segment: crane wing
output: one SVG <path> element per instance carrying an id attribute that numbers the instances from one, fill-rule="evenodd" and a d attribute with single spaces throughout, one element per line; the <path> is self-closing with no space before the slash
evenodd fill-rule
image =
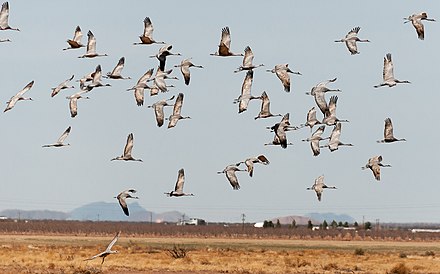
<path id="1" fill-rule="evenodd" d="M 126 156 L 130 156 L 132 151 L 133 145 L 133 135 L 134 134 L 130 133 L 127 138 L 127 140 L 124 150 L 124 154 L 122 155 Z"/>
<path id="2" fill-rule="evenodd" d="M 175 191 L 178 192 L 183 192 L 184 181 L 185 179 L 184 170 L 183 168 L 178 171 L 178 176 L 175 187 Z"/>

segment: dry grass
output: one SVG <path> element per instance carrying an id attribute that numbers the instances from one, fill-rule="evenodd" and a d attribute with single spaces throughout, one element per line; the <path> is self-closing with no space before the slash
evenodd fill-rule
<path id="1" fill-rule="evenodd" d="M 101 259 L 86 262 L 82 260 L 103 251 L 113 236 L 97 237 L 0 235 L 0 273 L 90 273 L 159 273 L 168 271 L 186 273 L 350 273 L 438 273 L 439 258 L 435 256 L 424 256 L 428 250 L 430 255 L 440 253 L 440 245 L 436 242 L 421 242 L 323 241 L 246 239 L 158 238 L 124 238 L 123 234 L 113 249 L 121 253 L 108 256 L 101 269 Z M 183 258 L 175 259 L 166 252 L 176 246 L 185 249 L 187 255 Z M 366 250 L 363 256 L 355 255 L 355 249 Z M 404 253 L 406 257 L 399 256 Z"/>

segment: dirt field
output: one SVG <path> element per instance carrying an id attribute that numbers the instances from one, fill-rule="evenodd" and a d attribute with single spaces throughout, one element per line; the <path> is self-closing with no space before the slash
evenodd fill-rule
<path id="1" fill-rule="evenodd" d="M 408 242 L 362 241 L 292 240 L 284 239 L 248 239 L 161 237 L 126 237 L 122 236 L 112 249 L 120 252 L 108 256 L 101 268 L 101 258 L 90 261 L 83 260 L 105 250 L 113 236 L 97 237 L 71 236 L 6 235 L 0 235 L 0 273 L 165 273 L 330 273 L 440 273 L 440 242 Z M 176 259 L 168 252 L 176 246 L 186 252 L 186 256 Z"/>

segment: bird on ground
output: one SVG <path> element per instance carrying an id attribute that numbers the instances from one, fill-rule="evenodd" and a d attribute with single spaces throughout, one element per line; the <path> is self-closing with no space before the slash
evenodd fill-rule
<path id="1" fill-rule="evenodd" d="M 74 36 L 73 39 L 68 39 L 67 42 L 69 45 L 69 47 L 67 48 L 62 49 L 64 50 L 77 49 L 83 47 L 85 47 L 86 46 L 82 44 L 81 40 L 83 35 L 81 30 L 80 26 L 77 26 L 75 30 Z"/>
<path id="2" fill-rule="evenodd" d="M 58 85 L 57 87 L 53 88 L 52 89 L 51 97 L 54 97 L 56 95 L 63 89 L 76 88 L 73 86 L 69 86 L 68 84 L 74 77 L 74 75 L 73 75 L 68 79 L 67 79 Z"/>
<path id="3" fill-rule="evenodd" d="M 245 49 L 245 53 L 243 59 L 242 65 L 235 70 L 234 73 L 236 73 L 245 70 L 252 70 L 259 67 L 264 66 L 264 64 L 254 65 L 253 63 L 254 55 L 250 47 L 248 45 Z"/>
<path id="4" fill-rule="evenodd" d="M 184 94 L 183 93 L 179 93 L 174 104 L 173 109 L 173 114 L 169 116 L 168 121 L 169 119 L 168 128 L 176 127 L 175 126 L 179 120 L 184 119 L 191 119 L 191 117 L 187 116 L 181 116 L 181 110 L 183 103 Z"/>
<path id="5" fill-rule="evenodd" d="M 278 64 L 271 70 L 267 70 L 267 72 L 275 73 L 279 79 L 282 83 L 285 91 L 288 92 L 292 91 L 291 90 L 290 77 L 288 73 L 296 74 L 299 75 L 303 75 L 299 72 L 295 72 L 289 69 L 288 64 Z"/>
<path id="6" fill-rule="evenodd" d="M 134 90 L 134 95 L 136 102 L 138 106 L 142 106 L 144 102 L 144 92 L 145 88 L 149 88 L 149 86 L 147 84 L 147 80 L 151 78 L 153 73 L 153 70 L 155 69 L 150 69 L 144 73 L 138 80 L 136 85 L 129 89 L 126 90 L 129 91 Z"/>
<path id="7" fill-rule="evenodd" d="M 96 68 L 94 73 L 92 79 L 91 83 L 86 86 L 83 86 L 83 89 L 90 91 L 95 88 L 100 87 L 112 86 L 108 83 L 104 84 L 103 84 L 101 80 L 102 74 L 101 64 L 100 66 L 99 64 Z"/>
<path id="8" fill-rule="evenodd" d="M 330 99 L 328 106 L 324 115 L 324 119 L 322 120 L 322 124 L 324 124 L 330 126 L 336 125 L 337 122 L 350 122 L 347 120 L 342 120 L 337 118 L 336 115 L 336 108 L 338 97 L 336 96 L 332 96 Z"/>
<path id="9" fill-rule="evenodd" d="M 236 163 L 238 164 L 233 164 L 229 165 L 222 171 L 218 171 L 217 174 L 225 173 L 226 177 L 234 190 L 236 190 L 240 189 L 240 187 L 236 173 L 238 171 L 246 171 L 239 168 L 237 167 L 242 163 Z"/>
<path id="10" fill-rule="evenodd" d="M 392 87 L 399 83 L 410 83 L 409 81 L 405 80 L 399 80 L 394 78 L 393 65 L 393 63 L 391 57 L 391 53 L 387 53 L 385 57 L 384 56 L 383 76 L 383 83 L 373 86 L 376 88 L 384 86 Z"/>
<path id="11" fill-rule="evenodd" d="M 159 41 L 155 41 L 153 38 L 153 32 L 154 30 L 153 25 L 149 17 L 145 17 L 144 21 L 144 30 L 143 34 L 139 36 L 139 37 L 141 41 L 140 43 L 138 42 L 132 43 L 135 45 L 141 45 L 160 44 L 165 44 L 165 42 Z"/>
<path id="12" fill-rule="evenodd" d="M 272 114 L 270 111 L 270 100 L 266 92 L 264 90 L 262 94 L 262 95 L 258 98 L 262 100 L 261 104 L 261 108 L 259 113 L 258 116 L 254 117 L 255 120 L 262 118 L 265 118 L 278 116 L 282 116 L 282 114 Z"/>
<path id="13" fill-rule="evenodd" d="M 367 164 L 365 166 L 361 167 L 362 170 L 369 169 L 372 171 L 374 176 L 377 181 L 380 181 L 380 176 L 381 170 L 380 172 L 380 167 L 391 167 L 391 165 L 385 165 L 381 163 L 382 159 L 382 156 L 378 155 L 380 156 L 375 156 L 369 159 Z"/>
<path id="14" fill-rule="evenodd" d="M 307 96 L 308 95 L 316 96 L 314 95 L 318 93 L 335 92 L 341 92 L 341 90 L 339 89 L 329 89 L 327 86 L 327 84 L 335 82 L 338 79 L 336 78 L 332 78 L 334 79 L 327 80 L 319 83 L 313 87 L 312 88 L 310 92 L 306 92 Z"/>
<path id="15" fill-rule="evenodd" d="M 10 27 L 8 23 L 9 13 L 9 4 L 8 2 L 4 2 L 2 5 L 2 7 L 0 13 L 0 30 L 10 30 L 21 31 L 17 28 L 14 28 Z"/>
<path id="16" fill-rule="evenodd" d="M 180 65 L 176 65 L 173 67 L 180 67 L 181 72 L 184 78 L 185 84 L 188 85 L 189 85 L 190 81 L 190 67 L 203 68 L 203 66 L 199 65 L 194 65 L 191 61 L 190 62 L 191 58 L 189 58 L 181 61 Z"/>
<path id="17" fill-rule="evenodd" d="M 169 197 L 173 197 L 190 196 L 194 196 L 194 194 L 190 193 L 184 193 L 183 190 L 185 178 L 184 171 L 184 169 L 183 168 L 178 171 L 178 177 L 175 186 L 174 190 L 169 192 L 165 192 L 164 194 L 165 194 Z"/>
<path id="18" fill-rule="evenodd" d="M 328 137 L 326 138 L 322 138 L 321 136 L 325 129 L 325 127 L 326 126 L 322 125 L 314 132 L 310 138 L 304 139 L 301 141 L 306 141 L 310 142 L 311 147 L 313 154 L 313 156 L 318 156 L 320 153 L 320 147 L 319 142 L 322 140 L 329 139 Z"/>
<path id="19" fill-rule="evenodd" d="M 348 34 L 342 39 L 334 41 L 337 42 L 342 42 L 346 44 L 346 46 L 352 55 L 358 54 L 360 53 L 357 48 L 357 42 L 371 42 L 367 39 L 361 39 L 357 37 L 360 27 L 356 27 L 349 31 Z"/>
<path id="20" fill-rule="evenodd" d="M 25 100 L 32 100 L 32 98 L 28 97 L 23 97 L 24 94 L 31 89 L 34 83 L 34 81 L 29 82 L 24 88 L 15 95 L 11 97 L 9 101 L 7 102 L 7 106 L 4 111 L 5 112 L 13 108 L 18 101 Z"/>
<path id="21" fill-rule="evenodd" d="M 70 96 L 65 97 L 68 99 L 69 99 L 69 107 L 71 115 L 72 118 L 76 117 L 78 112 L 77 107 L 77 101 L 80 99 L 91 99 L 88 97 L 82 95 L 88 92 L 87 90 L 80 90 L 80 91 Z"/>
<path id="22" fill-rule="evenodd" d="M 231 36 L 229 26 L 228 28 L 227 26 L 222 29 L 222 33 L 220 43 L 218 46 L 218 51 L 209 55 L 216 56 L 220 56 L 224 57 L 229 56 L 244 56 L 243 54 L 239 53 L 235 53 L 231 52 L 230 48 L 231 44 Z"/>
<path id="23" fill-rule="evenodd" d="M 120 235 L 121 231 L 119 231 L 107 247 L 106 250 L 85 260 L 85 261 L 92 260 L 96 258 L 100 257 L 102 258 L 101 267 L 103 264 L 105 259 L 108 255 L 113 254 L 120 253 L 116 250 L 111 250 L 111 249 L 118 239 Z"/>
<path id="24" fill-rule="evenodd" d="M 56 143 L 45 145 L 41 146 L 44 147 L 57 147 L 70 146 L 70 144 L 69 143 L 65 144 L 64 142 L 66 138 L 67 138 L 70 133 L 71 129 L 71 126 L 69 126 L 59 138 Z"/>
<path id="25" fill-rule="evenodd" d="M 124 67 L 125 61 L 125 57 L 121 57 L 118 62 L 117 64 L 112 71 L 113 72 L 108 72 L 105 77 L 104 75 L 103 77 L 113 79 L 131 79 L 131 77 L 123 77 L 121 74 L 121 72 Z"/>
<path id="26" fill-rule="evenodd" d="M 313 127 L 318 124 L 322 124 L 321 123 L 316 117 L 316 109 L 317 108 L 313 107 L 308 111 L 307 116 L 307 120 L 305 124 L 301 124 L 299 127 L 301 128 L 307 126 L 311 127 L 310 128 L 310 131 L 312 131 Z"/>
<path id="27" fill-rule="evenodd" d="M 406 141 L 406 139 L 398 139 L 394 137 L 393 131 L 393 127 L 392 122 L 390 118 L 386 118 L 385 120 L 384 133 L 384 139 L 376 141 L 379 143 L 389 143 L 399 141 Z"/>
<path id="28" fill-rule="evenodd" d="M 245 161 L 240 162 L 238 163 L 243 163 L 247 166 L 247 170 L 250 177 L 254 176 L 253 175 L 254 165 L 255 163 L 259 163 L 264 165 L 268 165 L 270 163 L 268 159 L 263 155 L 259 155 L 259 156 L 247 158 Z"/>
<path id="29" fill-rule="evenodd" d="M 411 22 L 415 29 L 420 40 L 424 40 L 424 26 L 422 22 L 422 20 L 429 21 L 436 21 L 435 19 L 429 18 L 428 17 L 426 12 L 420 12 L 422 13 L 414 14 L 413 14 L 403 19 L 405 20 L 404 23 L 406 23 Z"/>
<path id="30" fill-rule="evenodd" d="M 7 42 L 13 42 L 9 39 L 0 39 L 0 43 Z"/>
<path id="31" fill-rule="evenodd" d="M 249 70 L 246 75 L 242 85 L 241 94 L 238 98 L 234 100 L 234 104 L 238 103 L 239 105 L 239 109 L 238 113 L 241 113 L 247 110 L 248 105 L 250 101 L 256 99 L 260 99 L 260 97 L 255 97 L 251 95 L 251 90 L 253 79 L 253 71 Z"/>
<path id="32" fill-rule="evenodd" d="M 321 146 L 321 148 L 326 147 L 328 147 L 330 150 L 332 152 L 339 149 L 337 148 L 340 146 L 353 146 L 353 144 L 342 143 L 339 139 L 341 134 L 341 123 L 338 122 L 334 127 L 331 134 L 328 144 Z"/>
<path id="33" fill-rule="evenodd" d="M 126 216 L 129 216 L 129 210 L 126 201 L 127 198 L 138 199 L 139 199 L 139 197 L 131 196 L 131 194 L 133 194 L 137 192 L 135 189 L 129 189 L 121 192 L 115 197 L 114 198 L 118 199 L 118 201 L 123 211 Z"/>
<path id="34" fill-rule="evenodd" d="M 163 125 L 164 121 L 164 113 L 163 108 L 166 106 L 173 106 L 171 103 L 171 105 L 166 102 L 169 101 L 173 100 L 175 96 L 172 96 L 172 97 L 168 99 L 164 99 L 156 102 L 152 105 L 148 106 L 148 108 L 152 108 L 154 109 L 157 125 L 159 127 L 161 127 Z"/>
<path id="35" fill-rule="evenodd" d="M 89 30 L 87 34 L 88 38 L 88 41 L 86 50 L 86 54 L 83 55 L 78 57 L 79 58 L 91 58 L 105 56 L 109 56 L 106 54 L 98 54 L 96 51 L 96 39 L 93 33 Z"/>
<path id="36" fill-rule="evenodd" d="M 338 189 L 334 186 L 328 186 L 323 182 L 324 180 L 324 176 L 322 175 L 317 178 L 312 186 L 307 188 L 307 190 L 314 190 L 316 193 L 318 200 L 319 201 L 321 201 L 321 199 L 324 188 L 331 189 Z"/>
<path id="37" fill-rule="evenodd" d="M 179 53 L 173 53 L 171 52 L 172 46 L 171 44 L 167 44 L 159 49 L 159 52 L 155 55 L 150 56 L 150 58 L 155 57 L 159 60 L 159 67 L 161 71 L 165 71 L 166 60 L 167 56 L 181 56 L 181 54 Z"/>
<path id="38" fill-rule="evenodd" d="M 133 140 L 133 133 L 130 133 L 127 138 L 127 141 L 122 155 L 111 159 L 111 161 L 117 160 L 132 161 L 137 161 L 142 162 L 142 159 L 136 159 L 132 157 Z"/>

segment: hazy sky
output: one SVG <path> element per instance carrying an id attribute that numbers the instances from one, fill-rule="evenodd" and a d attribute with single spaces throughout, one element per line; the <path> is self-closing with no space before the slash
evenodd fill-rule
<path id="1" fill-rule="evenodd" d="M 418 40 L 412 24 L 403 24 L 403 17 L 425 10 L 431 18 L 440 19 L 440 4 L 436 1 L 336 1 L 254 1 L 227 1 L 220 5 L 206 1 L 185 2 L 117 1 L 10 1 L 9 25 L 22 31 L 0 31 L 0 39 L 10 38 L 13 43 L 0 43 L 1 100 L 5 102 L 33 79 L 36 83 L 27 94 L 35 101 L 19 101 L 13 110 L 1 114 L 1 174 L 0 209 L 44 209 L 68 211 L 84 204 L 98 201 L 115 202 L 114 214 L 123 214 L 113 196 L 130 187 L 138 189 L 139 203 L 148 210 L 159 212 L 175 210 L 210 221 L 240 221 L 243 212 L 247 221 L 260 221 L 272 217 L 320 212 L 346 213 L 358 219 L 404 222 L 415 221 L 439 222 L 438 178 L 434 177 L 438 168 L 437 124 L 439 95 L 435 85 L 438 75 L 440 39 L 438 22 L 425 22 L 425 41 Z M 238 106 L 232 103 L 239 95 L 245 73 L 232 73 L 243 62 L 241 57 L 216 57 L 208 55 L 217 50 L 222 27 L 230 27 L 232 52 L 241 52 L 249 45 L 255 54 L 254 62 L 266 65 L 254 71 L 253 96 L 266 91 L 270 97 L 272 113 L 290 113 L 290 124 L 298 125 L 305 122 L 307 111 L 315 105 L 314 98 L 305 94 L 312 86 L 327 79 L 338 78 L 330 87 L 343 90 L 338 96 L 337 117 L 351 121 L 342 125 L 341 141 L 355 144 L 333 152 L 323 148 L 319 157 L 313 157 L 309 144 L 301 141 L 311 135 L 308 127 L 288 134 L 288 140 L 295 145 L 285 148 L 262 145 L 273 140 L 273 134 L 264 128 L 278 122 L 280 117 L 254 120 L 260 109 L 260 101 L 251 101 L 246 112 L 238 114 Z M 147 56 L 156 54 L 161 45 L 134 46 L 143 30 L 143 18 L 150 16 L 155 28 L 154 38 L 173 44 L 173 51 L 183 54 L 167 58 L 167 68 L 171 68 L 184 58 L 193 57 L 193 64 L 204 65 L 204 69 L 192 69 L 191 85 L 185 86 L 178 68 L 172 73 L 180 79 L 166 82 L 175 85 L 168 93 L 146 98 L 144 106 L 137 107 L 132 92 L 126 92 L 146 70 L 157 67 L 158 61 Z M 133 80 L 102 80 L 113 87 L 96 89 L 90 93 L 91 99 L 78 101 L 78 117 L 71 118 L 66 97 L 79 90 L 78 83 L 73 81 L 77 89 L 63 90 L 54 98 L 50 98 L 51 88 L 74 74 L 75 80 L 93 71 L 99 63 L 104 73 L 111 71 L 122 55 L 127 59 L 122 74 Z M 193 119 L 180 121 L 174 129 L 157 128 L 153 111 L 145 106 L 180 93 L 186 94 L 181 114 Z M 242 189 L 234 191 L 224 175 L 215 174 L 227 165 L 264 153 L 271 163 L 267 166 L 257 165 L 252 178 L 245 173 L 237 173 Z M 83 30 L 83 44 L 87 41 L 87 31 L 91 29 L 97 40 L 97 52 L 110 55 L 92 59 L 79 59 L 86 49 L 63 51 L 78 24 Z M 395 77 L 412 83 L 377 89 L 372 87 L 382 82 L 383 57 L 392 52 Z M 372 42 L 359 44 L 360 55 L 351 56 L 343 43 L 334 43 L 355 26 L 361 26 L 359 37 Z M 275 74 L 265 72 L 280 63 L 288 63 L 291 69 L 304 75 L 291 75 L 292 92 L 286 94 Z M 162 193 L 173 190 L 179 168 L 184 168 L 186 176 L 185 191 L 195 193 L 195 197 L 169 198 Z M 383 162 L 393 167 L 382 170 L 382 180 L 377 183 L 370 170 L 361 170 L 369 158 L 376 155 L 383 155 Z M 407 142 L 380 145 L 375 141 L 383 138 L 384 120 L 387 116 L 393 120 L 395 137 L 406 138 Z M 134 135 L 133 157 L 143 159 L 144 163 L 109 160 L 121 154 L 127 137 L 131 131 Z M 314 192 L 306 190 L 320 174 L 325 176 L 325 184 L 338 186 L 337 190 L 325 190 L 319 203 Z M 73 128 L 67 140 L 71 147 L 42 149 L 41 145 L 54 142 L 69 125 Z M 333 127 L 327 127 L 323 136 L 329 136 Z M 169 116 L 173 108 L 167 108 L 164 115 Z"/>

